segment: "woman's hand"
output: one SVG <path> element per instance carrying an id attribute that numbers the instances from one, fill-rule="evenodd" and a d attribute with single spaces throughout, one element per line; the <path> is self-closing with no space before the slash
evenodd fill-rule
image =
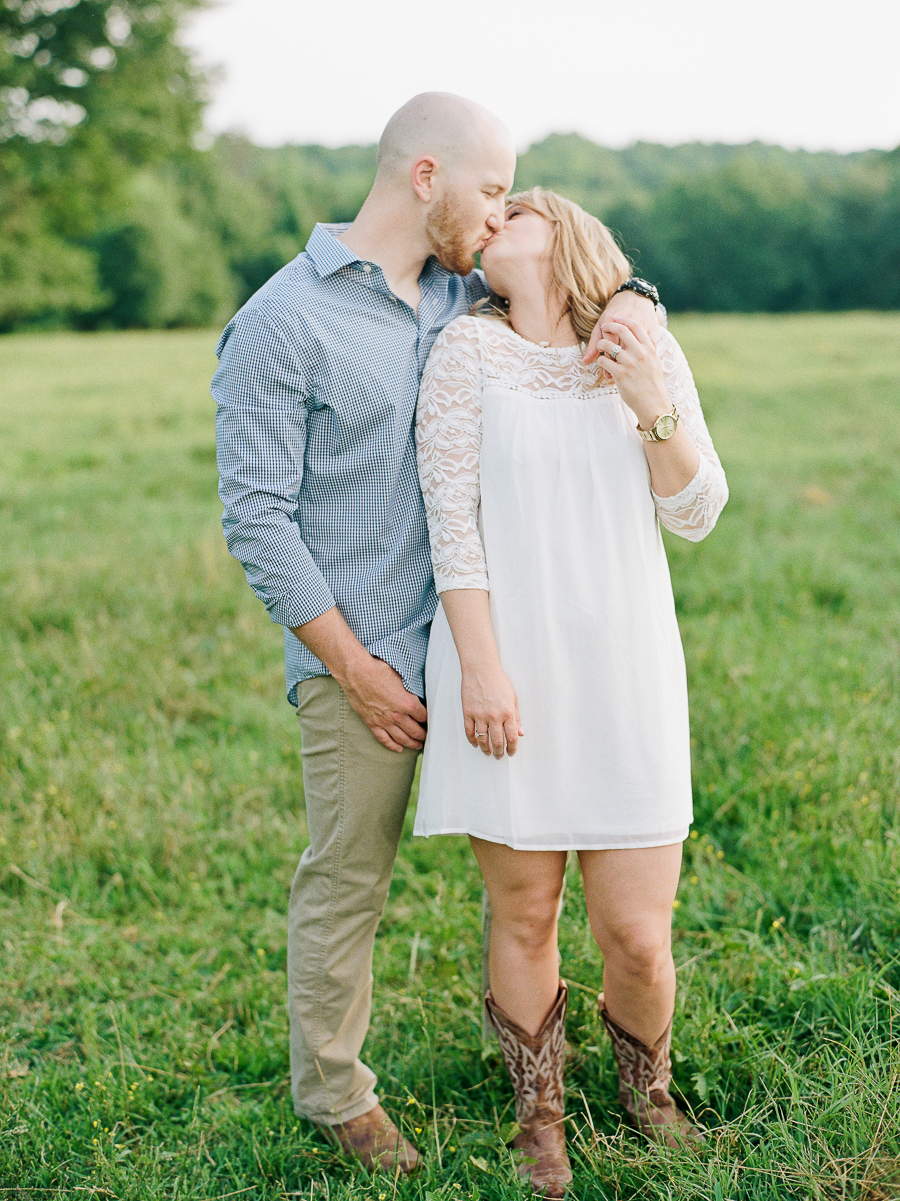
<path id="1" fill-rule="evenodd" d="M 663 368 L 652 339 L 637 323 L 624 319 L 603 324 L 603 332 L 617 338 L 621 348 L 606 336 L 599 343 L 600 350 L 608 357 L 603 361 L 623 400 L 633 411 L 642 430 L 649 430 L 660 416 L 672 412 L 674 406 L 665 387 Z M 671 497 L 681 492 L 696 475 L 700 464 L 699 453 L 683 422 L 679 421 L 671 437 L 663 441 L 643 441 L 643 449 L 648 462 L 652 490 L 660 497 Z"/>
<path id="2" fill-rule="evenodd" d="M 612 322 L 637 323 L 646 329 L 655 337 L 655 330 L 658 324 L 658 311 L 651 300 L 630 290 L 624 290 L 613 295 L 600 315 L 600 319 L 591 334 L 586 352 L 582 360 L 585 365 L 592 363 L 600 350 L 599 343 L 603 336 L 603 325 Z"/>
<path id="3" fill-rule="evenodd" d="M 603 336 L 596 347 L 604 357 L 599 360 L 615 384 L 625 404 L 633 410 L 642 429 L 649 429 L 660 416 L 671 411 L 672 404 L 665 387 L 662 364 L 657 354 L 654 342 L 645 328 L 633 320 L 622 318 L 618 320 L 603 322 L 601 328 Z"/>
<path id="4" fill-rule="evenodd" d="M 511 756 L 516 753 L 519 738 L 523 736 L 519 715 L 516 693 L 501 666 L 497 664 L 473 667 L 463 671 L 461 695 L 466 736 L 469 743 L 487 755 L 500 759 L 505 753 Z"/>
<path id="5" fill-rule="evenodd" d="M 488 591 L 481 589 L 452 589 L 441 593 L 441 601 L 453 635 L 460 661 L 462 676 L 461 696 L 466 738 L 472 746 L 499 759 L 505 754 L 515 755 L 519 739 L 522 735 L 516 693 L 501 666 L 491 623 Z"/>

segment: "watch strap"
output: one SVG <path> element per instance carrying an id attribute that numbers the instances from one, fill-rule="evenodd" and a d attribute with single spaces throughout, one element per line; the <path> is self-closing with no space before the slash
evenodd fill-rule
<path id="1" fill-rule="evenodd" d="M 619 286 L 614 294 L 627 290 L 631 290 L 637 294 L 651 300 L 655 307 L 661 302 L 657 288 L 651 283 L 638 277 L 632 277 Z"/>
<path id="2" fill-rule="evenodd" d="M 638 423 L 636 427 L 640 436 L 644 441 L 653 442 L 667 441 L 674 433 L 679 420 L 679 415 L 676 407 L 674 403 L 671 412 L 667 414 L 660 415 L 649 430 L 643 430 Z M 665 437 L 660 437 L 657 431 L 657 427 L 660 423 L 669 418 L 674 418 L 674 426 L 671 433 Z"/>

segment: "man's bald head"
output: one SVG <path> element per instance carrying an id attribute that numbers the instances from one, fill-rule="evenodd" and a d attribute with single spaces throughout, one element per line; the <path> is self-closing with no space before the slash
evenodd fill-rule
<path id="1" fill-rule="evenodd" d="M 450 93 L 428 92 L 415 96 L 389 119 L 378 146 L 378 174 L 385 183 L 407 179 L 411 166 L 424 156 L 433 157 L 442 168 L 452 175 L 465 166 L 493 155 L 515 156 L 511 135 L 501 121 L 481 105 Z"/>
<path id="2" fill-rule="evenodd" d="M 476 255 L 503 224 L 505 198 L 514 182 L 515 148 L 508 130 L 494 115 L 476 103 L 450 93 L 430 92 L 413 97 L 390 119 L 379 143 L 377 177 L 353 225 L 342 237 L 354 250 L 379 244 L 378 254 L 394 254 L 400 246 L 410 253 L 433 255 L 446 270 L 466 275 L 473 269 Z"/>

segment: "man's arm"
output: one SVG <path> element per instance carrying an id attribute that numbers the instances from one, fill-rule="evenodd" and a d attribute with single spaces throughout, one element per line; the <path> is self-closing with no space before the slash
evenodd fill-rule
<path id="1" fill-rule="evenodd" d="M 322 661 L 343 689 L 352 708 L 363 720 L 380 743 L 391 750 L 400 751 L 405 747 L 420 749 L 424 743 L 426 710 L 417 697 L 407 691 L 400 675 L 385 662 L 371 655 L 352 632 L 336 606 L 312 620 L 292 629 L 292 633 Z"/>
<path id="2" fill-rule="evenodd" d="M 224 506 L 222 521 L 229 552 L 241 563 L 253 592 L 265 606 L 273 622 L 291 627 L 304 623 L 334 607 L 335 598 L 307 548 L 294 517 L 303 476 L 307 416 L 300 363 L 279 332 L 265 316 L 252 311 L 239 314 L 225 332 L 219 346 L 220 362 L 212 382 L 212 393 L 217 403 L 216 424 L 219 494 Z"/>
<path id="3" fill-rule="evenodd" d="M 393 750 L 423 745 L 425 712 L 418 698 L 407 692 L 398 673 L 364 649 L 336 607 L 334 596 L 302 538 L 294 516 L 303 476 L 307 415 L 300 365 L 281 335 L 263 315 L 243 313 L 227 331 L 220 345 L 220 364 L 211 387 L 217 403 L 217 443 L 224 530 L 230 552 L 242 565 L 252 590 L 265 605 L 273 622 L 287 626 L 321 661 L 346 691 L 351 704 L 382 744 Z"/>

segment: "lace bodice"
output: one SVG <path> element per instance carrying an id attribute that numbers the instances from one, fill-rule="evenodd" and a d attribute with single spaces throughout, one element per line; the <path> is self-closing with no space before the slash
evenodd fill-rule
<path id="1" fill-rule="evenodd" d="M 438 337 L 427 363 L 420 388 L 416 429 L 419 473 L 426 508 L 437 592 L 458 588 L 489 588 L 488 574 L 479 526 L 482 394 L 487 386 L 523 393 L 523 403 L 529 398 L 616 397 L 617 389 L 603 382 L 598 365 L 582 366 L 582 347 L 544 348 L 525 340 L 500 321 L 468 316 L 453 321 Z M 711 530 L 728 497 L 727 486 L 703 416 L 692 374 L 680 346 L 669 332 L 661 329 L 657 345 L 668 392 L 699 452 L 700 462 L 695 478 L 677 495 L 665 498 L 652 494 L 659 520 L 670 531 L 691 540 L 700 540 Z"/>

